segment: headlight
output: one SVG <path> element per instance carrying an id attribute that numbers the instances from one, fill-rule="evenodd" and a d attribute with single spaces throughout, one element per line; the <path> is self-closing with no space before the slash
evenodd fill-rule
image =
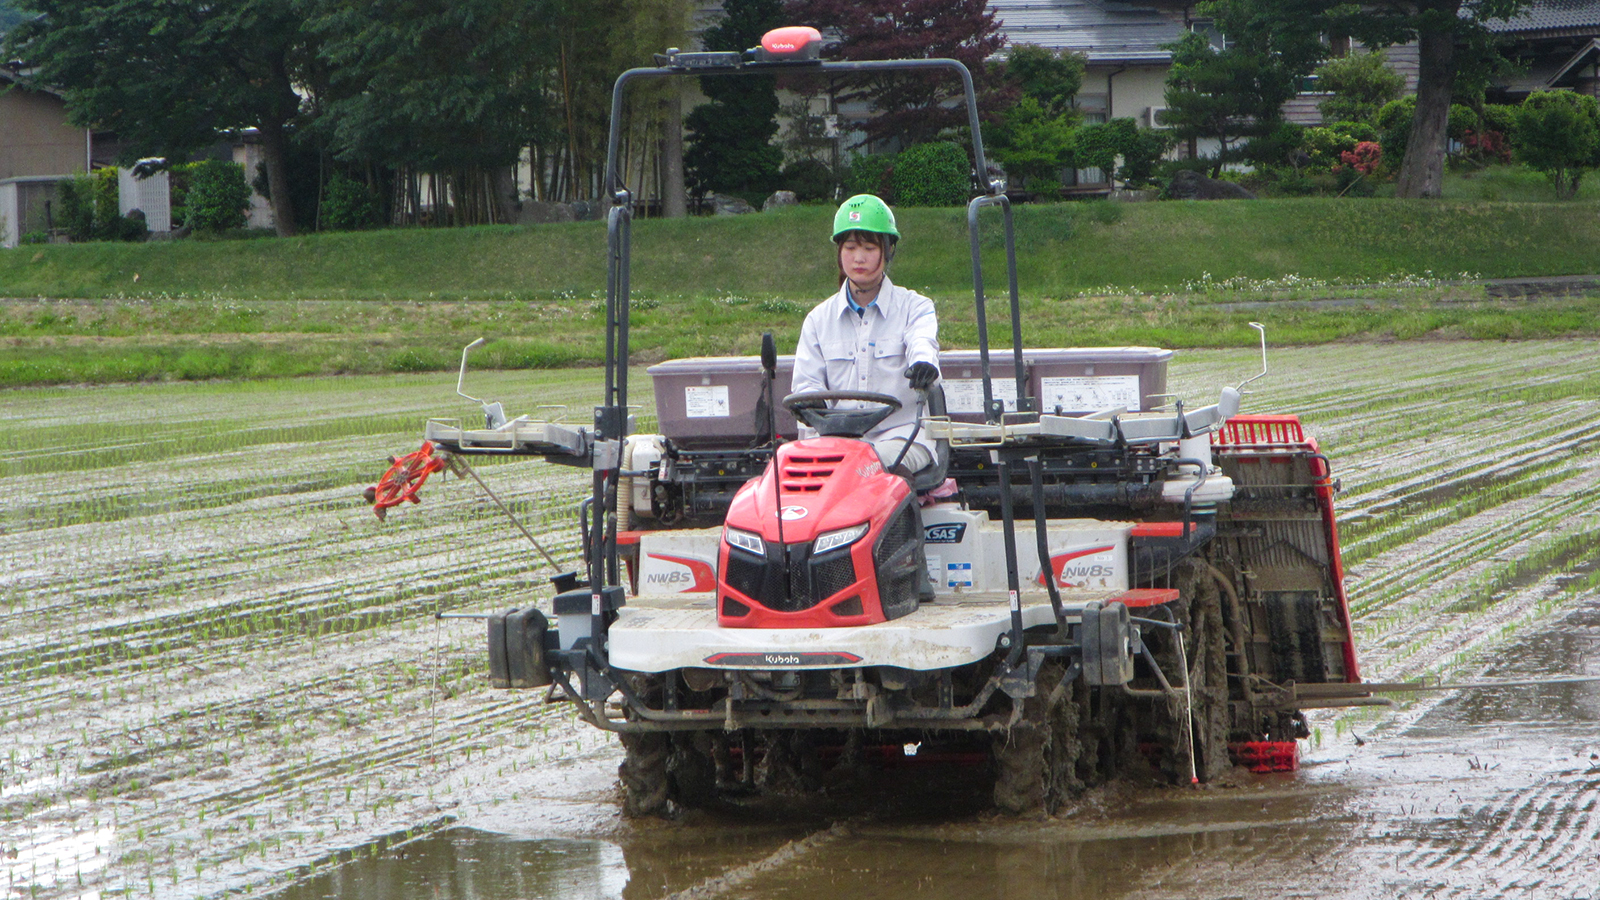
<path id="1" fill-rule="evenodd" d="M 863 523 L 859 525 L 822 534 L 814 541 L 813 554 L 819 554 L 848 545 L 862 537 L 868 531 L 868 523 Z"/>
<path id="2" fill-rule="evenodd" d="M 725 527 L 724 534 L 725 539 L 729 544 L 758 556 L 765 557 L 765 544 L 761 537 L 755 534 Z"/>

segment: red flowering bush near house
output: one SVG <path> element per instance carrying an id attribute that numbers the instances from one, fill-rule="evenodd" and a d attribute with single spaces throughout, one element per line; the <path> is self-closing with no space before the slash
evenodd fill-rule
<path id="1" fill-rule="evenodd" d="M 1508 163 L 1512 161 L 1512 152 L 1505 135 L 1501 131 L 1489 130 L 1478 132 L 1469 130 L 1462 139 L 1463 149 L 1471 156 L 1485 163 L 1495 162 Z"/>
<path id="2" fill-rule="evenodd" d="M 1345 151 L 1341 154 L 1341 159 L 1344 165 L 1354 169 L 1362 175 L 1371 175 L 1378 169 L 1382 162 L 1382 149 L 1380 143 L 1369 141 L 1364 141 L 1357 144 L 1353 150 Z"/>

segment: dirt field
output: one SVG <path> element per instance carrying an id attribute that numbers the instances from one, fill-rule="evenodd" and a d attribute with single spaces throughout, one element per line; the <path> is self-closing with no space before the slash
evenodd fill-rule
<path id="1" fill-rule="evenodd" d="M 1292 777 L 1238 776 L 1216 790 L 1109 788 L 1051 822 L 996 822 L 958 782 L 913 799 L 765 811 L 666 825 L 624 823 L 617 814 L 614 743 L 535 693 L 488 690 L 478 621 L 434 619 L 434 613 L 501 609 L 543 586 L 542 562 L 474 484 L 435 476 L 422 503 L 379 523 L 357 497 L 393 454 L 416 448 L 424 415 L 475 415 L 446 376 L 10 391 L 0 405 L 0 868 L 6 897 L 206 897 L 226 891 L 348 897 L 387 883 L 386 896 L 512 897 L 813 896 L 818 883 L 864 896 L 913 891 L 935 898 L 1035 891 L 1134 897 L 1401 896 L 1594 898 L 1600 839 L 1600 685 L 1564 685 L 1425 699 L 1395 712 L 1317 717 L 1306 769 Z M 1300 412 L 1333 460 L 1365 677 L 1600 674 L 1600 351 L 1596 343 L 1436 343 L 1331 346 L 1277 351 L 1246 412 Z M 532 463 L 484 463 L 478 470 L 557 556 L 570 560 L 583 473 Z M 581 422 L 598 392 L 593 372 L 469 376 L 469 390 L 525 412 L 537 404 L 570 404 Z M 1170 370 L 1174 389 L 1198 400 L 1255 372 L 1250 352 L 1183 352 Z"/>

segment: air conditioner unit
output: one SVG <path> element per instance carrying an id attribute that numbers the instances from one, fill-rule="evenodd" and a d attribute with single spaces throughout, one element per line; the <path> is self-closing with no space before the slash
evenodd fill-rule
<path id="1" fill-rule="evenodd" d="M 1158 116 L 1166 111 L 1167 108 L 1163 106 L 1152 106 L 1146 108 L 1144 119 L 1144 126 L 1151 128 L 1165 127 L 1158 120 Z"/>

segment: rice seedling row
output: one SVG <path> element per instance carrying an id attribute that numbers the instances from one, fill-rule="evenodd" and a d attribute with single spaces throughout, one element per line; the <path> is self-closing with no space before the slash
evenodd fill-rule
<path id="1" fill-rule="evenodd" d="M 575 727 L 566 707 L 544 705 L 542 694 L 488 691 L 478 622 L 433 620 L 435 611 L 492 611 L 546 593 L 538 558 L 472 483 L 434 476 L 420 506 L 397 509 L 380 525 L 356 498 L 392 454 L 416 448 L 424 415 L 477 415 L 453 396 L 453 377 L 406 376 L 231 385 L 222 383 L 12 391 L 0 403 L 0 509 L 0 778 L 0 874 L 7 890 L 37 896 L 191 897 L 267 887 L 382 836 L 438 826 L 458 804 L 490 803 L 495 772 L 544 767 L 608 747 L 606 735 Z M 1600 356 L 1591 343 L 1348 345 L 1273 351 L 1272 373 L 1246 401 L 1246 412 L 1299 412 L 1335 462 L 1364 669 L 1369 677 L 1396 678 L 1468 664 L 1534 622 L 1596 597 L 1596 487 L 1600 487 Z M 576 559 L 574 504 L 588 491 L 585 473 L 537 463 L 483 460 L 478 470 L 558 559 Z M 520 412 L 546 401 L 584 410 L 598 392 L 595 373 L 525 373 L 469 375 L 469 387 Z M 1248 350 L 1182 353 L 1172 367 L 1172 389 L 1194 399 L 1255 373 L 1258 361 Z"/>

